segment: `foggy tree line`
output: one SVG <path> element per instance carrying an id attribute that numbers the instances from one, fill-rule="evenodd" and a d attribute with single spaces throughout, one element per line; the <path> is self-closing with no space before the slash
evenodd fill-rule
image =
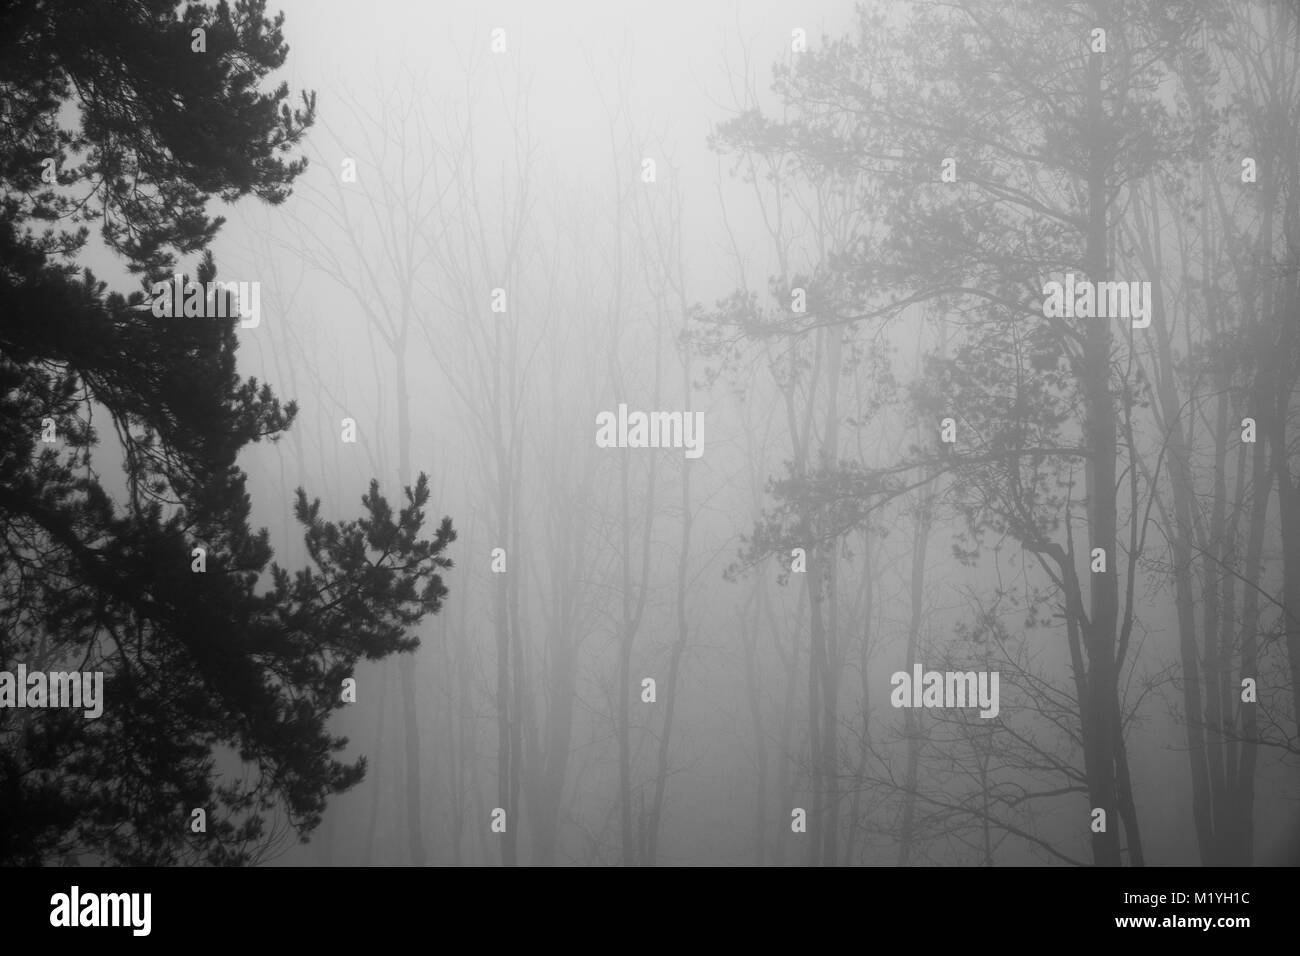
<path id="1" fill-rule="evenodd" d="M 428 592 L 388 594 L 355 647 L 332 604 L 310 620 L 352 656 L 313 679 L 356 674 L 356 703 L 317 707 L 365 773 L 336 775 L 330 796 L 262 806 L 276 823 L 222 836 L 292 862 L 424 865 L 1121 865 L 1293 863 L 1300 849 L 1293 795 L 1300 752 L 1300 498 L 1292 406 L 1300 353 L 1300 22 L 1287 2 L 917 0 L 846 8 L 842 31 L 816 37 L 777 24 L 719 47 L 707 172 L 683 167 L 678 143 L 631 93 L 631 62 L 608 50 L 618 81 L 599 90 L 600 176 L 564 166 L 534 117 L 528 61 L 478 42 L 457 62 L 409 66 L 316 104 L 293 140 L 308 160 L 281 201 L 236 213 L 237 241 L 217 257 L 224 273 L 259 276 L 270 321 L 240 338 L 239 366 L 296 403 L 286 410 L 250 391 L 238 445 L 287 429 L 283 440 L 243 452 L 255 512 L 285 568 L 315 561 L 322 594 L 365 565 L 295 488 L 349 514 L 373 476 L 366 541 L 385 567 L 387 540 L 439 571 L 400 570 Z M 597 447 L 596 416 L 619 408 L 703 413 L 703 452 Z M 998 713 L 891 705 L 891 675 L 914 669 L 999 674 Z M 1044 285 L 1069 273 L 1094 282 L 1150 282 L 1149 322 L 1046 314 Z M 262 574 L 268 541 L 208 529 L 218 542 Z M 431 545 L 415 538 L 426 507 L 452 517 Z M 241 479 L 229 478 L 227 505 L 248 510 Z"/>
<path id="2" fill-rule="evenodd" d="M 1282 5 L 967 4 L 895 11 L 868 5 L 851 31 L 774 64 L 730 63 L 729 112 L 715 126 L 719 209 L 684 209 L 671 172 L 671 147 L 637 124 L 615 90 L 607 95 L 608 175 L 585 196 L 536 150 L 524 80 L 485 55 L 466 65 L 465 100 L 441 116 L 413 102 L 416 81 L 365 108 L 370 156 L 391 141 L 390 163 L 358 190 L 333 180 L 302 205 L 294 244 L 309 264 L 340 276 L 374 333 L 378 401 L 397 426 L 375 427 L 379 472 L 405 478 L 412 412 L 403 410 L 402 376 L 424 362 L 440 414 L 414 414 L 467 453 L 435 483 L 449 495 L 464 482 L 460 607 L 434 626 L 436 653 L 396 667 L 420 678 L 423 712 L 381 683 L 379 769 L 367 800 L 384 804 L 392 859 L 440 862 L 673 862 L 703 814 L 728 830 L 733 863 L 1160 862 L 1144 827 L 1168 800 L 1135 767 L 1134 729 L 1155 723 L 1180 762 L 1179 789 L 1202 863 L 1257 862 L 1254 795 L 1294 773 L 1295 705 L 1289 434 L 1296 306 L 1295 16 Z M 594 414 L 615 406 L 706 410 L 705 459 L 592 448 Z M 1065 271 L 1153 283 L 1151 326 L 1042 316 L 1043 281 Z M 888 673 L 925 666 L 1001 671 L 1001 715 L 889 708 Z M 697 217 L 736 213 L 761 220 L 762 235 L 731 234 L 721 257 L 735 293 L 703 303 L 679 238 Z M 692 778 L 718 759 L 722 732 L 735 781 L 716 810 L 701 809 Z M 488 162 L 477 152 L 488 115 L 503 122 L 510 145 Z M 326 215 L 353 243 L 342 261 L 328 260 L 330 235 L 312 215 Z M 316 137 L 321 167 L 364 149 Z M 505 834 L 488 830 L 490 808 L 506 809 Z M 487 311 L 493 288 L 507 291 L 504 312 Z M 655 703 L 640 700 L 643 677 L 657 681 Z M 807 833 L 791 831 L 793 809 L 807 811 Z M 647 156 L 658 159 L 654 183 L 638 175 Z M 806 571 L 790 573 L 795 548 L 806 551 Z M 1105 53 L 1090 49 L 1095 27 L 1105 29 Z M 490 570 L 498 546 L 508 571 Z M 1108 570 L 1089 570 L 1098 547 Z"/>

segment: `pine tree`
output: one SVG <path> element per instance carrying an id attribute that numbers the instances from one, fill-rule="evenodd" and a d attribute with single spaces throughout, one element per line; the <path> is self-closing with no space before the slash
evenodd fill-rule
<path id="1" fill-rule="evenodd" d="M 0 9 L 0 393 L 0 670 L 102 671 L 104 705 L 98 720 L 76 709 L 0 707 L 0 863 L 37 864 L 77 852 L 124 864 L 254 863 L 273 841 L 269 816 L 284 818 L 302 839 L 318 824 L 327 798 L 358 783 L 366 764 L 335 759 L 347 742 L 326 730 L 354 664 L 417 648 L 411 629 L 447 595 L 439 573 L 455 533 L 445 517 L 431 539 L 420 536 L 429 492 L 423 473 L 395 512 L 372 480 L 361 519 L 332 523 L 300 488 L 294 509 L 312 564 L 294 573 L 272 563 L 267 532 L 249 527 L 251 505 L 236 457 L 250 442 L 275 439 L 292 425 L 297 408 L 236 371 L 237 318 L 155 318 L 142 291 L 118 294 L 77 262 L 87 251 L 90 222 L 145 286 L 170 276 L 179 256 L 200 255 L 199 282 L 216 277 L 209 245 L 223 223 L 205 212 L 209 199 L 283 201 L 306 160 L 285 158 L 314 122 L 314 95 L 291 109 L 286 85 L 260 93 L 259 82 L 285 62 L 281 15 L 268 20 L 262 0 L 181 8 L 169 0 L 53 5 L 32 0 Z M 194 833 L 189 824 L 195 807 L 206 812 L 207 832 Z M 205 549 L 205 570 L 193 571 L 195 547 Z"/>

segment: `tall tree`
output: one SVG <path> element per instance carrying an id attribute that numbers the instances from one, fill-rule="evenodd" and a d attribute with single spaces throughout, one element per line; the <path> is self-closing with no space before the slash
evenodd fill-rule
<path id="1" fill-rule="evenodd" d="M 3 8 L 0 90 L 7 107 L 0 133 L 0 314 L 0 528 L 0 666 L 104 672 L 101 718 L 61 709 L 0 710 L 0 862 L 37 863 L 71 850 L 122 863 L 250 863 L 269 847 L 268 813 L 283 812 L 300 838 L 316 827 L 327 798 L 356 784 L 366 764 L 335 759 L 346 742 L 326 729 L 356 662 L 415 649 L 409 629 L 442 604 L 444 552 L 455 536 L 446 518 L 432 539 L 421 538 L 429 489 L 422 474 L 396 513 L 371 482 L 362 519 L 332 524 L 300 488 L 295 507 L 312 565 L 294 573 L 271 563 L 267 532 L 249 527 L 250 502 L 236 457 L 247 444 L 285 432 L 297 411 L 255 380 L 242 381 L 235 368 L 237 318 L 158 318 L 139 290 L 123 297 L 76 264 L 97 221 L 102 242 L 148 283 L 165 278 L 180 256 L 204 252 L 223 222 L 205 214 L 207 201 L 253 195 L 274 205 L 284 199 L 305 162 L 283 160 L 314 120 L 314 97 L 291 110 L 285 84 L 266 94 L 257 85 L 285 60 L 281 16 L 268 21 L 262 1 L 207 7 L 151 0 L 78 6 L 20 2 Z M 123 460 L 121 477 L 97 453 L 104 422 Z M 220 762 L 243 761 L 243 779 L 220 776 Z M 210 252 L 196 271 L 201 282 L 216 276 Z M 206 833 L 191 829 L 191 810 L 206 811 Z M 53 228 L 60 219 L 78 224 L 76 232 Z"/>
<path id="2" fill-rule="evenodd" d="M 1186 153 L 1195 131 L 1157 92 L 1174 52 L 1200 22 L 1193 4 L 1167 3 L 1151 6 L 1112 2 L 1004 3 L 964 0 L 958 3 L 906 3 L 897 18 L 863 9 L 857 32 L 778 70 L 777 89 L 794 119 L 751 118 L 746 137 L 753 148 L 796 149 L 814 161 L 862 171 L 867 184 L 860 201 L 874 205 L 883 224 L 839 264 L 847 294 L 794 321 L 803 330 L 897 317 L 912 303 L 931 302 L 963 317 L 951 358 L 932 363 L 928 382 L 956 416 L 963 436 L 944 466 L 971 530 L 973 555 L 985 534 L 1012 536 L 1058 591 L 1076 689 L 1090 804 L 1123 821 L 1132 863 L 1142 857 L 1123 744 L 1119 690 L 1134 621 L 1133 586 L 1144 533 L 1142 486 L 1130 444 L 1121 441 L 1135 404 L 1132 367 L 1123 357 L 1133 334 L 1125 318 L 1065 318 L 1044 311 L 1044 281 L 1068 272 L 1089 283 L 1136 277 L 1114 275 L 1113 237 L 1129 183 Z M 1067 505 L 1077 470 L 1082 471 L 1086 513 L 1081 539 L 1095 573 L 1079 572 Z M 1092 832 L 1093 860 L 1102 866 L 1122 863 L 1119 825 Z"/>

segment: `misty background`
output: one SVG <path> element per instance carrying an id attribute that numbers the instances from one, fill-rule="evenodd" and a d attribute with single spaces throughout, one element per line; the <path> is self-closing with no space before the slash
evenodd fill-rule
<path id="1" fill-rule="evenodd" d="M 1082 722 L 1090 702 L 1078 682 L 1079 617 L 1092 618 L 1085 462 L 1069 456 L 1027 455 L 1023 487 L 989 450 L 1085 442 L 1084 390 L 1074 391 L 1066 348 L 1045 338 L 1033 286 L 1071 262 L 1050 207 L 1089 209 L 1084 180 L 1017 171 L 966 152 L 942 123 L 987 122 L 988 137 L 1019 134 L 978 104 L 997 97 L 1076 116 L 1092 22 L 1084 4 L 1002 5 L 1062 79 L 1008 53 L 1004 87 L 949 72 L 907 73 L 871 45 L 909 36 L 908 4 L 846 2 L 428 3 L 283 0 L 289 57 L 275 79 L 316 92 L 318 117 L 301 148 L 311 163 L 283 205 L 220 208 L 229 219 L 212 246 L 219 279 L 262 284 L 260 326 L 240 330 L 239 370 L 301 406 L 295 426 L 277 443 L 250 446 L 238 461 L 249 477 L 254 524 L 289 568 L 306 561 L 293 490 L 301 485 L 332 514 L 352 514 L 373 475 L 392 499 L 422 471 L 430 477 L 429 514 L 450 516 L 457 531 L 443 610 L 418 625 L 421 648 L 356 670 L 357 701 L 332 718 L 366 779 L 332 801 L 308 844 L 278 829 L 265 859 L 292 865 L 1086 865 L 1099 859 Z M 1286 4 L 1210 4 L 1219 20 L 1170 40 L 1148 21 L 1185 12 L 1184 4 L 1106 4 L 1113 57 L 1137 57 L 1141 37 L 1205 61 L 1133 66 L 1134 95 L 1162 105 L 1119 112 L 1117 138 L 1154 131 L 1108 182 L 1102 241 L 1115 278 L 1152 281 L 1160 300 L 1150 330 L 1110 320 L 1104 371 L 1116 412 L 1118 531 L 1109 571 L 1119 582 L 1111 629 L 1124 646 L 1113 682 L 1118 703 L 1118 803 L 1107 810 L 1120 862 L 1293 864 L 1300 857 L 1294 625 L 1288 626 L 1282 509 L 1289 490 L 1263 475 L 1293 474 L 1291 437 L 1257 456 L 1241 430 L 1262 379 L 1250 355 L 1280 355 L 1268 392 L 1289 413 L 1296 356 L 1276 341 L 1247 346 L 1258 328 L 1284 330 L 1296 312 L 1300 128 L 1296 15 Z M 1002 674 L 1000 714 L 890 707 L 890 676 L 914 663 Z M 598 449 L 595 417 L 619 407 L 704 413 L 703 457 L 679 449 Z M 918 122 L 909 137 L 892 130 L 854 97 L 931 104 L 935 125 Z M 1027 375 L 1040 385 L 1009 386 L 1004 356 L 1023 333 Z M 1070 137 L 1023 133 L 1065 167 Z M 1024 545 L 1040 533 L 1067 559 L 1056 564 Z M 1241 156 L 1259 157 L 1260 184 L 1241 183 Z M 946 267 L 997 299 L 962 296 Z M 1241 677 L 1258 681 L 1258 705 L 1242 704 Z M 791 573 L 792 548 L 807 549 L 809 573 Z M 1071 610 L 1067 564 L 1089 615 Z M 985 260 L 966 245 L 975 233 L 992 237 Z M 957 443 L 942 447 L 940 421 L 955 418 Z M 939 180 L 944 157 L 956 157 L 956 183 Z M 805 289 L 806 313 L 791 311 L 791 289 Z M 493 54 L 491 30 L 502 28 L 509 49 Z M 792 50 L 792 30 L 806 30 L 807 54 Z M 493 811 L 506 809 L 506 833 L 492 832 Z M 792 831 L 792 811 L 806 812 L 808 832 Z M 505 573 L 492 572 L 493 549 L 505 549 Z M 505 289 L 504 313 L 491 311 L 493 289 Z M 642 701 L 643 679 L 655 679 L 655 702 Z"/>

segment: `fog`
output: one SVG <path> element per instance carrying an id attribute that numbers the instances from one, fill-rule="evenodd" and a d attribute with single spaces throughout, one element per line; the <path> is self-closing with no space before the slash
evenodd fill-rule
<path id="1" fill-rule="evenodd" d="M 298 483 L 347 514 L 373 474 L 391 491 L 427 471 L 437 513 L 451 515 L 459 534 L 445 610 L 421 626 L 418 653 L 358 671 L 358 701 L 336 723 L 371 764 L 367 781 L 331 804 L 318 837 L 280 859 L 311 864 L 497 864 L 510 852 L 519 863 L 804 864 L 811 836 L 792 832 L 792 811 L 814 805 L 808 719 L 808 578 L 788 572 L 788 549 L 726 579 L 771 501 L 765 488 L 792 457 L 787 362 L 800 365 L 792 402 L 799 439 L 824 448 L 837 412 L 839 458 L 866 468 L 898 464 L 919 429 L 898 397 L 942 334 L 919 308 L 843 333 L 837 386 L 807 384 L 833 346 L 810 335 L 753 341 L 729 331 L 684 354 L 686 316 L 743 288 L 765 293 L 769 275 L 807 273 L 880 223 L 860 200 L 817 209 L 795 173 L 786 200 L 708 148 L 709 131 L 744 108 L 782 109 L 771 89 L 773 63 L 791 63 L 791 30 L 804 27 L 812 44 L 855 29 L 845 3 L 798 4 L 383 4 L 363 18 L 352 3 L 286 5 L 290 87 L 317 91 L 322 119 L 306 150 L 312 164 L 284 207 L 235 216 L 215 247 L 226 274 L 259 276 L 269 299 L 263 326 L 241 337 L 243 372 L 267 381 L 304 408 L 291 437 L 242 461 L 255 482 L 256 517 L 275 530 L 278 555 L 298 559 L 299 538 L 281 509 Z M 909 782 L 903 710 L 890 707 L 890 676 L 908 663 L 917 503 L 906 496 L 834 539 L 836 678 L 839 688 L 833 782 L 838 863 L 897 865 Z M 941 865 L 1057 863 L 1090 859 L 1087 790 L 1016 802 L 1023 793 L 1077 787 L 1078 742 L 1004 686 L 1001 721 L 1038 741 L 1050 758 L 979 757 L 978 723 L 923 711 L 916 731 L 925 741 L 910 861 Z M 1069 655 L 1061 618 L 1026 628 L 1025 594 L 1051 584 L 1014 541 L 995 542 L 969 567 L 952 558 L 961 520 L 938 502 L 921 555 L 917 661 L 1013 658 L 1068 696 Z M 1178 673 L 1178 626 L 1167 578 L 1144 566 L 1135 589 L 1137 636 L 1122 678 L 1129 762 L 1148 861 L 1197 864 Z M 676 451 L 596 448 L 596 414 L 619 407 L 701 411 L 705 454 L 695 462 Z M 1257 768 L 1254 848 L 1262 864 L 1294 860 L 1297 834 L 1295 766 L 1265 752 Z M 506 782 L 501 781 L 496 636 L 510 631 L 509 704 L 522 710 Z M 498 622 L 491 551 L 505 548 L 509 622 Z M 961 638 L 986 613 L 1008 632 L 996 650 Z M 510 808 L 511 851 L 491 826 L 495 808 Z M 980 771 L 992 775 L 991 834 L 985 834 Z M 357 445 L 339 442 L 340 418 L 357 419 Z M 357 159 L 357 184 L 341 183 L 342 158 Z M 491 53 L 490 30 L 504 28 L 509 52 Z M 490 311 L 492 289 L 507 290 L 507 312 Z M 642 183 L 642 158 L 656 161 L 656 182 Z M 656 680 L 656 702 L 642 702 L 643 679 Z M 408 801 L 419 800 L 419 851 Z"/>
<path id="2" fill-rule="evenodd" d="M 227 220 L 211 247 L 219 280 L 259 284 L 259 318 L 239 329 L 238 370 L 299 407 L 287 434 L 243 449 L 254 527 L 267 527 L 278 563 L 295 569 L 311 559 L 291 506 L 300 486 L 330 520 L 357 516 L 372 477 L 394 506 L 422 472 L 429 480 L 428 523 L 449 516 L 456 532 L 442 609 L 413 626 L 419 649 L 357 666 L 354 695 L 328 725 L 368 767 L 302 843 L 281 815 L 260 857 L 275 865 L 1282 865 L 1300 860 L 1295 694 L 1300 639 L 1286 609 L 1300 551 L 1287 563 L 1295 449 L 1287 428 L 1299 362 L 1286 329 L 1296 324 L 1297 96 L 1295 14 L 1271 4 L 1229 4 L 1210 25 L 1179 33 L 1183 5 L 1125 13 L 1103 5 L 958 3 L 954 9 L 879 2 L 438 3 L 283 0 L 288 58 L 273 79 L 316 94 L 316 120 L 297 151 L 310 162 L 283 203 L 210 203 Z M 127 289 L 133 280 L 100 249 L 94 267 Z M 1089 275 L 1127 285 L 1095 296 L 1075 297 Z M 1060 311 L 1046 306 L 1050 282 L 1071 283 Z M 227 780 L 243 772 L 230 751 L 219 758 Z M 1257 158 L 1259 181 L 1243 179 L 1243 156 Z"/>

